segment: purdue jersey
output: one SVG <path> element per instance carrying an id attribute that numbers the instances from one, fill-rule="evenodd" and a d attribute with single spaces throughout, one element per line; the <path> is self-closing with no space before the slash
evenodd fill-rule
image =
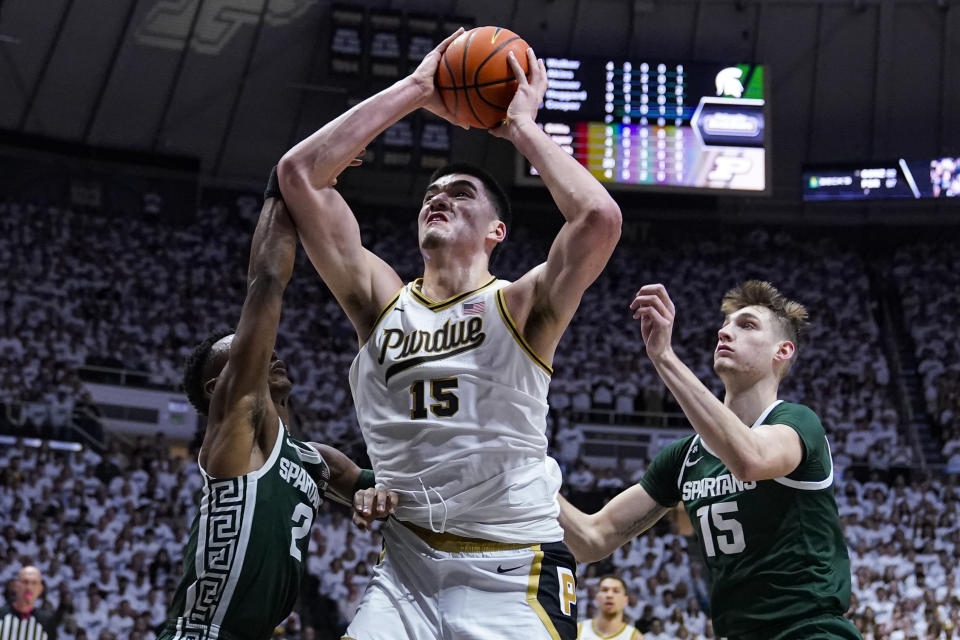
<path id="1" fill-rule="evenodd" d="M 710 591 L 711 613 L 717 635 L 733 637 L 757 635 L 757 631 L 827 614 L 842 616 L 849 606 L 851 583 L 850 564 L 833 493 L 833 464 L 825 432 L 817 416 L 806 406 L 776 401 L 753 424 L 784 424 L 796 430 L 805 449 L 801 464 L 788 476 L 756 482 L 743 482 L 737 479 L 697 435 L 683 438 L 661 450 L 639 484 L 661 505 L 670 507 L 681 500 L 695 530 L 711 579 Z M 774 638 L 773 632 L 758 637 Z"/>
<path id="2" fill-rule="evenodd" d="M 329 479 L 329 471 L 318 452 L 312 447 L 289 437 L 281 421 L 276 442 L 264 466 L 242 477 L 219 479 L 211 477 L 201 468 L 204 483 L 198 513 L 193 522 L 184 556 L 184 572 L 168 611 L 168 619 L 159 640 L 264 640 L 271 637 L 276 627 L 291 611 L 299 592 L 307 561 L 308 535 Z"/>
<path id="3" fill-rule="evenodd" d="M 552 370 L 525 342 L 509 314 L 501 291 L 508 282 L 493 278 L 481 287 L 438 303 L 420 293 L 420 280 L 406 285 L 382 311 L 369 338 L 351 364 L 350 381 L 359 422 L 378 484 L 397 492 L 400 497 L 396 518 L 430 530 L 507 543 L 560 541 L 564 536 L 558 522 L 559 508 L 555 498 L 560 486 L 559 467 L 546 454 L 547 393 Z"/>

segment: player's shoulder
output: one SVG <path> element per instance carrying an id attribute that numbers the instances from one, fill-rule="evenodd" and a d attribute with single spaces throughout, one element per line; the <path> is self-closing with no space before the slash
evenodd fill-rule
<path id="1" fill-rule="evenodd" d="M 822 423 L 818 415 L 809 407 L 800 403 L 780 402 L 769 414 L 764 422 L 768 424 L 785 424 L 794 428 L 814 432 L 825 433 Z"/>
<path id="2" fill-rule="evenodd" d="M 676 439 L 661 449 L 655 459 L 676 461 L 681 464 L 683 459 L 692 445 L 694 440 L 699 438 L 694 434 Z"/>

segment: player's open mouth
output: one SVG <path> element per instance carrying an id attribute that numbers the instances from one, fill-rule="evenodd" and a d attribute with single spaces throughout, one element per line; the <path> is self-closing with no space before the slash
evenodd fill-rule
<path id="1" fill-rule="evenodd" d="M 288 374 L 284 363 L 278 360 L 272 365 L 271 370 L 274 373 L 279 373 L 284 375 Z"/>
<path id="2" fill-rule="evenodd" d="M 441 213 L 432 213 L 427 216 L 426 223 L 428 225 L 435 222 L 449 222 L 448 218 L 445 214 Z"/>

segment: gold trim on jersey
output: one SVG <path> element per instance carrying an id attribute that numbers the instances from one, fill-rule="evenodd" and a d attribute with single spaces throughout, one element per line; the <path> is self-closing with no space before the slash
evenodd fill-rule
<path id="1" fill-rule="evenodd" d="M 449 533 L 438 533 L 427 530 L 407 522 L 400 522 L 434 549 L 446 552 L 465 552 L 469 553 L 534 548 L 528 543 L 508 543 L 492 541 L 476 538 L 465 537 Z"/>
<path id="2" fill-rule="evenodd" d="M 624 622 L 622 627 L 617 631 L 610 635 L 604 635 L 600 633 L 597 629 L 593 619 L 590 620 L 591 629 L 592 633 L 599 638 L 603 640 L 608 640 L 612 639 L 621 634 L 627 629 L 628 623 Z M 632 633 L 631 636 L 632 639 Z"/>
<path id="3" fill-rule="evenodd" d="M 487 282 L 474 290 L 459 294 L 442 301 L 433 301 L 421 292 L 423 278 L 419 278 L 409 284 L 409 289 L 412 297 L 432 311 L 436 312 L 447 308 L 495 284 L 498 279 L 494 276 Z"/>
<path id="4" fill-rule="evenodd" d="M 526 599 L 529 605 L 541 620 L 548 632 L 552 640 L 561 640 L 558 632 L 551 618 L 537 598 L 539 589 L 543 557 L 544 553 L 541 548 L 541 545 L 538 544 L 531 547 L 534 553 L 528 584 Z"/>
<path id="5" fill-rule="evenodd" d="M 551 366 L 535 352 L 522 335 L 516 325 L 509 312 L 502 294 L 503 289 L 499 289 L 495 294 L 498 309 L 503 320 L 510 332 L 521 347 L 537 365 L 541 367 L 548 375 L 553 376 L 553 370 Z"/>
<path id="6" fill-rule="evenodd" d="M 397 303 L 402 292 L 403 288 L 401 288 L 389 302 L 385 305 L 376 318 L 374 323 L 371 328 L 370 335 L 373 335 L 377 327 L 384 318 Z"/>

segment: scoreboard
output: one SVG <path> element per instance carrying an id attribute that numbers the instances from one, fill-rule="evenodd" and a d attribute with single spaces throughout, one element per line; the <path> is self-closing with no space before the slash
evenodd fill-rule
<path id="1" fill-rule="evenodd" d="M 548 86 L 537 122 L 552 139 L 608 187 L 726 193 L 763 194 L 768 192 L 769 154 L 763 66 L 750 64 L 670 63 L 651 60 L 545 58 Z M 541 184 L 534 168 L 518 154 L 518 183 Z"/>
<path id="2" fill-rule="evenodd" d="M 808 167 L 803 170 L 803 201 L 832 201 L 942 198 L 960 197 L 960 158 L 947 157 L 924 160 L 906 160 L 901 158 L 896 161 L 857 166 L 843 165 Z"/>

